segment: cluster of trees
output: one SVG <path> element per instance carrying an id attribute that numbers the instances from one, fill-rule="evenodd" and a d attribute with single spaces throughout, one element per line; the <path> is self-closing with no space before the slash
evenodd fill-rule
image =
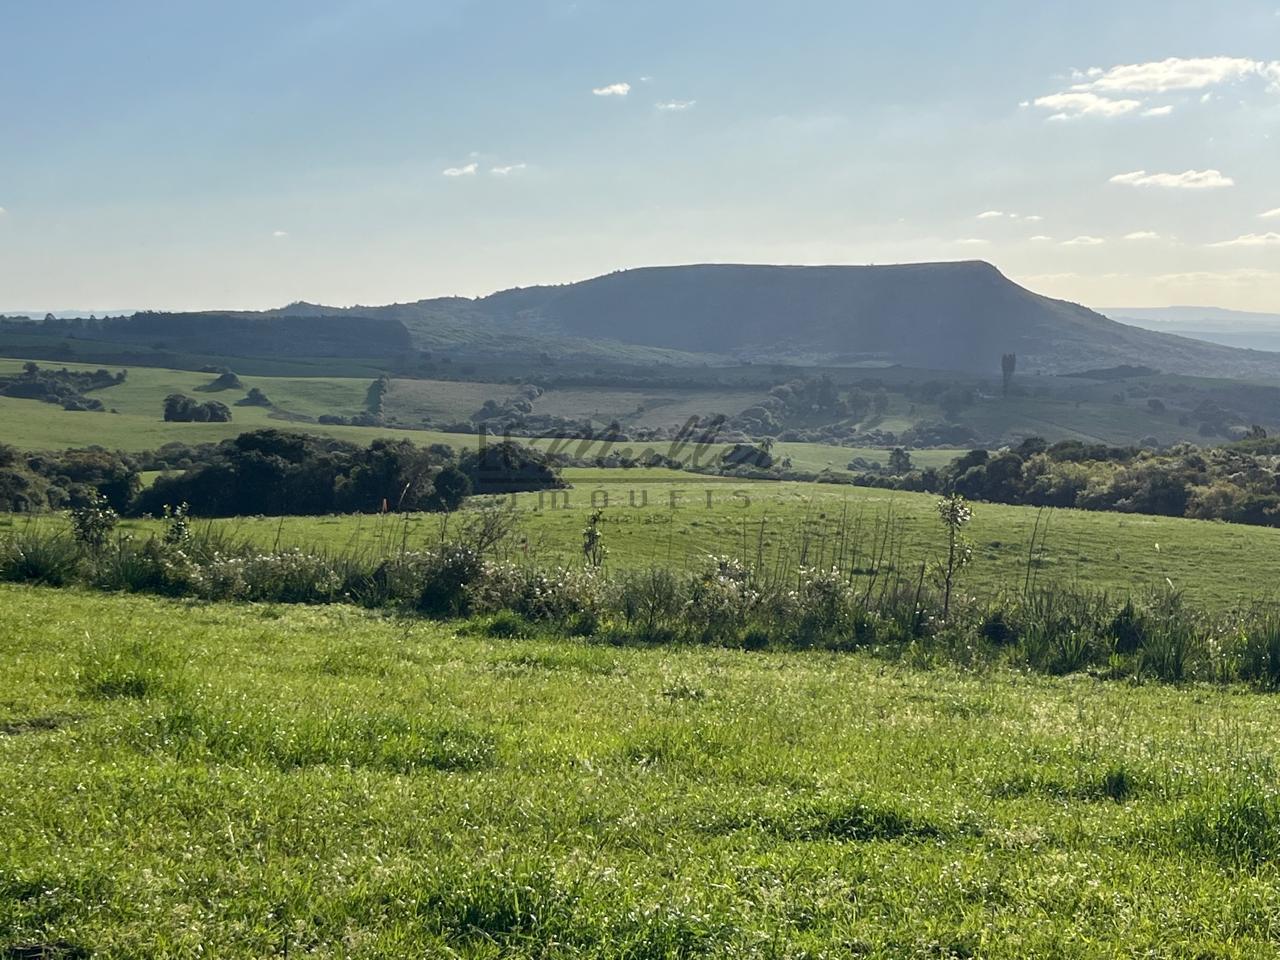
<path id="1" fill-rule="evenodd" d="M 168 422 L 229 422 L 232 418 L 231 410 L 226 404 L 215 400 L 201 402 L 180 393 L 176 393 L 165 397 L 163 412 L 164 420 Z"/>
<path id="2" fill-rule="evenodd" d="M 28 361 L 18 374 L 0 374 L 0 396 L 24 399 L 33 399 L 60 405 L 65 409 L 101 411 L 105 407 L 99 399 L 86 396 L 87 392 L 113 386 L 125 381 L 128 372 L 122 370 L 114 374 L 104 369 L 93 371 L 72 371 L 65 368 L 59 369 L 40 368 L 35 362 Z"/>
<path id="3" fill-rule="evenodd" d="M 0 512 L 29 512 L 85 506 L 95 502 L 99 496 L 105 497 L 113 509 L 124 512 L 137 494 L 140 487 L 138 463 L 126 455 L 97 448 L 75 449 L 50 453 L 23 454 L 12 447 L 0 443 Z"/>
<path id="4" fill-rule="evenodd" d="M 407 440 L 376 440 L 366 448 L 337 440 L 267 429 L 246 433 L 199 453 L 200 459 L 181 474 L 162 477 L 134 501 L 133 512 L 158 514 L 166 504 L 188 503 L 193 516 L 271 515 L 311 515 L 351 512 L 449 511 L 457 508 L 470 493 L 506 493 L 562 486 L 562 480 L 540 452 L 514 443 L 497 443 L 457 456 L 448 445 L 417 446 Z"/>
<path id="5" fill-rule="evenodd" d="M 366 447 L 338 440 L 265 428 L 216 444 L 187 445 L 175 442 L 153 453 L 133 455 L 93 448 L 46 453 L 23 453 L 0 443 L 0 512 L 35 512 L 93 505 L 101 495 L 116 512 L 127 515 L 160 514 L 164 507 L 187 503 L 192 516 L 274 515 L 398 511 L 444 511 L 456 509 L 470 494 L 501 494 L 560 487 L 564 484 L 546 454 L 513 442 L 495 442 L 459 454 L 444 444 L 422 448 L 406 440 L 377 440 Z M 149 489 L 141 490 L 141 470 L 170 469 L 182 471 L 161 476 Z"/>
<path id="6" fill-rule="evenodd" d="M 1183 444 L 1160 452 L 1129 447 L 1114 447 L 1066 441 L 1050 445 L 1035 436 L 1013 448 L 991 453 L 982 449 L 966 453 L 941 470 L 926 470 L 895 477 L 863 475 L 857 479 L 864 484 L 960 494 L 971 499 L 1004 503 L 1222 520 L 1257 525 L 1280 526 L 1280 458 L 1261 436 L 1251 443 L 1208 449 Z"/>

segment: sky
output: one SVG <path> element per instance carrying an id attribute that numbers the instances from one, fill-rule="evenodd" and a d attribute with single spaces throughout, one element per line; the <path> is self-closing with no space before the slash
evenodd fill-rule
<path id="1" fill-rule="evenodd" d="M 848 0 L 118 0 L 0 1 L 0 310 L 255 308 L 296 301 L 373 304 L 571 281 L 634 266 L 696 262 L 871 263 L 984 259 L 1035 291 L 1095 306 L 1206 305 L 1280 313 L 1280 0 L 872 3 Z"/>

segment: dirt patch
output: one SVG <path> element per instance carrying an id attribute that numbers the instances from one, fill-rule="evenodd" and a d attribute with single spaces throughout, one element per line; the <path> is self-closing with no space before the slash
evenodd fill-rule
<path id="1" fill-rule="evenodd" d="M 7 721 L 0 721 L 0 736 L 15 736 L 24 734 L 55 731 L 74 722 L 78 718 L 68 715 L 55 714 Z"/>

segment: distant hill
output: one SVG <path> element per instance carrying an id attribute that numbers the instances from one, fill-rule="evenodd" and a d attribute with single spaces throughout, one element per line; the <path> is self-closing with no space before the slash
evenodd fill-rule
<path id="1" fill-rule="evenodd" d="M 1280 351 L 1280 314 L 1240 311 L 1214 307 L 1194 306 L 1172 306 L 1157 308 L 1101 308 L 1101 312 L 1117 321 L 1152 330 L 1171 333 L 1225 345 L 1259 350 Z"/>
<path id="2" fill-rule="evenodd" d="M 400 355 L 412 348 L 411 336 L 403 324 L 393 319 L 378 317 L 353 320 L 333 315 L 277 316 L 239 312 L 202 312 L 184 313 L 140 312 L 129 317 L 107 320 L 93 331 L 94 338 L 110 342 L 146 344 L 153 343 L 188 353 L 256 357 L 368 357 Z"/>
<path id="3" fill-rule="evenodd" d="M 700 265 L 632 269 L 572 284 L 508 290 L 475 300 L 450 298 L 389 307 L 350 308 L 361 315 L 394 317 L 408 325 L 416 340 L 437 335 L 450 327 L 536 341 L 623 344 L 696 355 L 819 363 L 874 361 L 965 372 L 997 372 L 1001 353 L 1018 353 L 1020 372 L 1067 372 L 1127 364 L 1148 366 L 1175 373 L 1216 376 L 1280 376 L 1280 354 L 1241 350 L 1121 324 L 1083 306 L 1042 296 L 1020 287 L 984 261 L 883 266 L 818 266 Z"/>
<path id="4" fill-rule="evenodd" d="M 92 326 L 92 338 L 157 346 L 185 353 L 264 357 L 403 357 L 414 349 L 487 359 L 503 357 L 534 363 L 550 358 L 635 364 L 696 364 L 746 360 L 821 365 L 894 365 L 997 375 L 1002 353 L 1017 353 L 1019 374 L 1064 373 L 1138 365 L 1178 374 L 1239 378 L 1280 378 L 1280 353 L 1249 350 L 1122 323 L 1080 305 L 1041 296 L 1009 280 L 989 263 L 972 261 L 878 266 L 783 266 L 712 264 L 631 269 L 565 285 L 509 289 L 476 299 L 449 297 L 392 305 L 336 307 L 301 302 L 263 312 L 141 313 Z M 1136 321 L 1150 327 L 1158 321 L 1142 318 Z"/>

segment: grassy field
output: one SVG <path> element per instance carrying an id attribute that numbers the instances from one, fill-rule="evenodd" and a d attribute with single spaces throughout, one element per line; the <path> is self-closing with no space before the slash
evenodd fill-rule
<path id="1" fill-rule="evenodd" d="M 217 399 L 229 405 L 242 396 L 241 392 L 202 393 L 195 390 L 213 380 L 212 374 L 154 368 L 131 368 L 127 382 L 93 394 L 116 413 L 68 412 L 51 403 L 0 397 L 0 441 L 27 450 L 100 445 L 114 450 L 135 451 L 153 450 L 170 441 L 191 443 L 214 442 L 266 427 L 330 436 L 366 444 L 380 437 L 407 438 L 418 444 L 444 443 L 459 449 L 472 448 L 479 442 L 474 435 L 378 427 L 359 427 L 297 422 L 272 417 L 269 408 L 232 406 L 233 420 L 229 423 L 166 423 L 160 416 L 165 395 L 180 391 L 201 399 Z M 312 418 L 327 412 L 350 416 L 362 412 L 370 381 L 346 378 L 280 378 L 240 376 L 245 388 L 258 387 L 282 410 Z M 809 443 L 777 443 L 775 457 L 791 457 L 795 469 L 843 472 L 853 456 L 885 463 L 886 449 L 840 447 Z M 441 409 L 476 409 L 491 396 L 486 385 L 425 380 L 417 402 L 441 404 Z M 610 450 L 641 452 L 648 445 L 593 442 L 538 440 L 534 445 L 562 450 L 579 457 L 594 457 Z M 914 462 L 921 466 L 942 466 L 959 454 L 959 450 L 939 449 L 912 452 Z M 19 370 L 23 360 L 0 359 L 0 373 Z M 696 452 L 687 446 L 678 456 L 687 461 Z M 715 445 L 705 463 L 728 447 Z M 671 451 L 668 444 L 659 444 L 654 448 L 665 455 Z M 65 364 L 73 368 L 97 369 L 92 365 Z M 433 385 L 441 390 L 433 399 L 428 387 Z"/>
<path id="2" fill-rule="evenodd" d="M 753 653 L 701 648 L 638 649 L 487 637 L 483 625 L 401 621 L 341 607 L 289 608 L 201 604 L 0 586 L 0 774 L 10 786 L 0 810 L 0 948 L 14 956 L 623 957 L 1274 957 L 1280 901 L 1280 828 L 1272 697 L 1233 690 L 1133 686 L 1005 673 L 971 675 L 854 655 Z"/>
<path id="3" fill-rule="evenodd" d="M 895 569 L 914 579 L 922 563 L 939 559 L 942 543 L 934 496 L 836 485 L 730 480 L 664 470 L 582 470 L 564 472 L 574 486 L 565 492 L 519 495 L 513 500 L 518 523 L 515 557 L 544 565 L 581 564 L 581 533 L 593 508 L 602 508 L 600 528 L 608 551 L 607 566 L 614 569 L 666 566 L 688 570 L 712 554 L 732 555 L 751 563 L 802 562 L 814 568 Z M 974 562 L 961 573 L 963 590 L 984 597 L 1020 590 L 1029 573 L 1036 582 L 1065 584 L 1139 595 L 1171 583 L 1190 599 L 1216 610 L 1277 599 L 1275 585 L 1280 579 L 1280 530 L 1215 522 L 1070 510 L 1042 511 L 1025 507 L 978 503 L 967 533 L 974 546 Z M 204 522 L 264 548 L 295 547 L 331 552 L 388 553 L 438 542 L 442 523 L 459 523 L 434 513 L 403 516 L 249 517 Z M 159 528 L 156 522 L 128 520 L 121 529 L 142 536 Z M 20 530 L 32 520 L 0 515 L 0 534 Z M 468 509 L 495 505 L 482 499 Z M 35 522 L 66 523 L 61 516 Z"/>

